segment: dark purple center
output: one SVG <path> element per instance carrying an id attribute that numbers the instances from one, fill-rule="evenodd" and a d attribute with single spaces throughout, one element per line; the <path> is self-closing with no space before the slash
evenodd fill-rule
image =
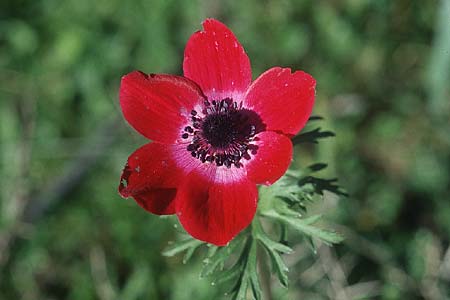
<path id="1" fill-rule="evenodd" d="M 232 166 L 241 167 L 240 159 L 250 159 L 255 154 L 258 148 L 253 142 L 257 140 L 255 136 L 257 133 L 264 130 L 264 126 L 256 113 L 250 110 L 242 108 L 242 106 L 228 98 L 218 101 L 205 101 L 201 114 L 194 110 L 191 113 L 191 125 L 185 127 L 181 137 L 190 141 L 187 149 L 193 157 L 196 157 L 204 163 L 215 163 L 218 167 L 223 165 L 229 168 Z"/>

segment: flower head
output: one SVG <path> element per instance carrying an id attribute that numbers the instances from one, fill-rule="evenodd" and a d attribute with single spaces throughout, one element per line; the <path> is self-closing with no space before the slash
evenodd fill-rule
<path id="1" fill-rule="evenodd" d="M 293 148 L 290 138 L 302 129 L 311 114 L 315 93 L 315 80 L 308 74 L 301 71 L 292 72 L 289 68 L 273 67 L 252 82 L 250 62 L 243 48 L 234 35 L 225 25 L 214 19 L 208 19 L 203 22 L 203 30 L 193 34 L 186 45 L 183 65 L 184 77 L 164 74 L 147 74 L 137 71 L 123 76 L 120 89 L 120 103 L 125 118 L 140 134 L 153 141 L 138 149 L 129 157 L 122 174 L 118 190 L 123 197 L 133 197 L 139 205 L 148 211 L 157 214 L 176 214 L 185 230 L 195 238 L 217 245 L 225 245 L 252 221 L 257 205 L 257 184 L 271 185 L 284 174 L 292 159 Z"/>

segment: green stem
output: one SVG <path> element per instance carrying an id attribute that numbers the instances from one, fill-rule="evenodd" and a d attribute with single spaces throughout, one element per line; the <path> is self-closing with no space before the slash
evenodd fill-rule
<path id="1" fill-rule="evenodd" d="M 270 270 L 267 263 L 267 257 L 265 257 L 263 249 L 260 247 L 258 247 L 257 252 L 257 260 L 258 268 L 261 280 L 263 299 L 269 300 L 273 300 L 271 285 L 271 277 Z M 263 229 L 258 217 L 255 217 L 252 223 L 252 233 L 255 244 L 257 240 L 257 236 L 263 233 Z"/>

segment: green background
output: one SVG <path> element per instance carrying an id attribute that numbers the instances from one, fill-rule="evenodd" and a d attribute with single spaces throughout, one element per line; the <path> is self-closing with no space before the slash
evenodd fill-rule
<path id="1" fill-rule="evenodd" d="M 328 194 L 310 209 L 326 214 L 327 226 L 343 234 L 346 240 L 334 248 L 319 246 L 316 255 L 303 243 L 294 244 L 295 253 L 285 257 L 290 269 L 290 288 L 286 291 L 274 281 L 271 287 L 274 299 L 450 299 L 450 107 L 450 1 L 362 0 L 315 1 L 311 0 L 187 1 L 164 0 L 130 1 L 108 0 L 28 1 L 1 0 L 0 5 L 0 291 L 0 299 L 218 299 L 224 291 L 199 276 L 201 256 L 183 265 L 180 257 L 166 258 L 160 253 L 179 233 L 174 218 L 163 218 L 147 214 L 132 201 L 120 198 L 117 193 L 119 175 L 128 155 L 147 141 L 129 127 L 122 118 L 118 102 L 118 91 L 121 76 L 135 69 L 150 73 L 180 74 L 185 43 L 206 17 L 214 17 L 226 23 L 235 33 L 245 48 L 252 63 L 254 78 L 273 65 L 305 70 L 318 80 L 315 114 L 326 118 L 320 125 L 336 133 L 336 138 L 324 140 L 318 146 L 298 145 L 295 158 L 295 165 L 305 167 L 315 161 L 328 162 L 330 167 L 321 175 L 336 177 L 351 196 L 342 199 Z"/>

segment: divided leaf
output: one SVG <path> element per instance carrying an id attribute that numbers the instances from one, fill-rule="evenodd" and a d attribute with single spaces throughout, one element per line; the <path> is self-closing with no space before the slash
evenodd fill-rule
<path id="1" fill-rule="evenodd" d="M 288 269 L 283 260 L 280 254 L 288 254 L 292 252 L 291 248 L 281 243 L 276 242 L 269 238 L 263 230 L 260 224 L 259 225 L 259 220 L 255 220 L 253 224 L 254 224 L 254 233 L 255 237 L 260 243 L 269 256 L 271 261 L 272 271 L 274 271 L 278 278 L 280 282 L 284 287 L 288 287 Z"/>
<path id="2" fill-rule="evenodd" d="M 186 263 L 192 256 L 195 250 L 205 243 L 201 241 L 195 239 L 191 237 L 188 237 L 188 238 L 174 243 L 167 248 L 162 252 L 163 255 L 169 257 L 174 256 L 185 251 L 186 251 L 183 259 L 183 263 Z"/>
<path id="3" fill-rule="evenodd" d="M 321 139 L 329 137 L 333 137 L 336 135 L 331 131 L 322 131 L 320 127 L 319 127 L 315 129 L 307 132 L 302 133 L 296 136 L 292 139 L 293 144 L 295 145 L 301 143 L 312 143 L 316 144 L 320 141 L 318 140 Z"/>
<path id="4" fill-rule="evenodd" d="M 333 231 L 327 230 L 314 226 L 314 223 L 318 221 L 321 217 L 320 215 L 316 215 L 306 218 L 302 218 L 296 217 L 291 214 L 286 214 L 286 211 L 292 211 L 288 208 L 286 206 L 282 213 L 275 210 L 271 210 L 263 213 L 263 215 L 267 217 L 284 223 L 294 229 L 304 234 L 313 238 L 317 238 L 321 240 L 325 243 L 329 245 L 338 243 L 344 240 L 342 236 Z"/>
<path id="5" fill-rule="evenodd" d="M 172 245 L 162 253 L 166 256 L 172 256 L 184 252 L 183 263 L 191 258 L 194 252 L 203 245 L 207 245 L 206 256 L 203 261 L 203 267 L 201 277 L 211 276 L 213 286 L 217 283 L 231 285 L 229 293 L 233 300 L 244 300 L 250 298 L 256 300 L 262 299 L 262 293 L 258 273 L 258 261 L 264 258 L 259 256 L 258 247 L 264 250 L 270 260 L 271 272 L 276 275 L 281 285 L 287 288 L 288 284 L 288 269 L 281 255 L 289 254 L 293 251 L 287 244 L 287 234 L 289 229 L 301 234 L 308 245 L 315 252 L 313 239 L 318 239 L 329 245 L 341 242 L 342 236 L 331 230 L 324 229 L 315 224 L 321 219 L 322 215 L 314 215 L 305 217 L 307 204 L 328 191 L 338 195 L 347 196 L 347 193 L 336 184 L 337 179 L 325 179 L 310 175 L 326 168 L 328 164 L 322 163 L 314 163 L 302 172 L 297 170 L 288 170 L 284 176 L 271 186 L 261 188 L 259 195 L 258 213 L 249 227 L 240 234 L 225 247 L 219 247 L 201 242 L 190 237 Z M 319 139 L 334 136 L 334 133 L 317 128 L 311 131 L 303 133 L 293 138 L 293 144 L 305 142 L 317 143 Z M 275 241 L 261 226 L 260 217 L 265 217 L 273 222 L 269 226 L 276 225 L 280 230 Z M 321 117 L 311 117 L 309 121 L 321 120 Z"/>

